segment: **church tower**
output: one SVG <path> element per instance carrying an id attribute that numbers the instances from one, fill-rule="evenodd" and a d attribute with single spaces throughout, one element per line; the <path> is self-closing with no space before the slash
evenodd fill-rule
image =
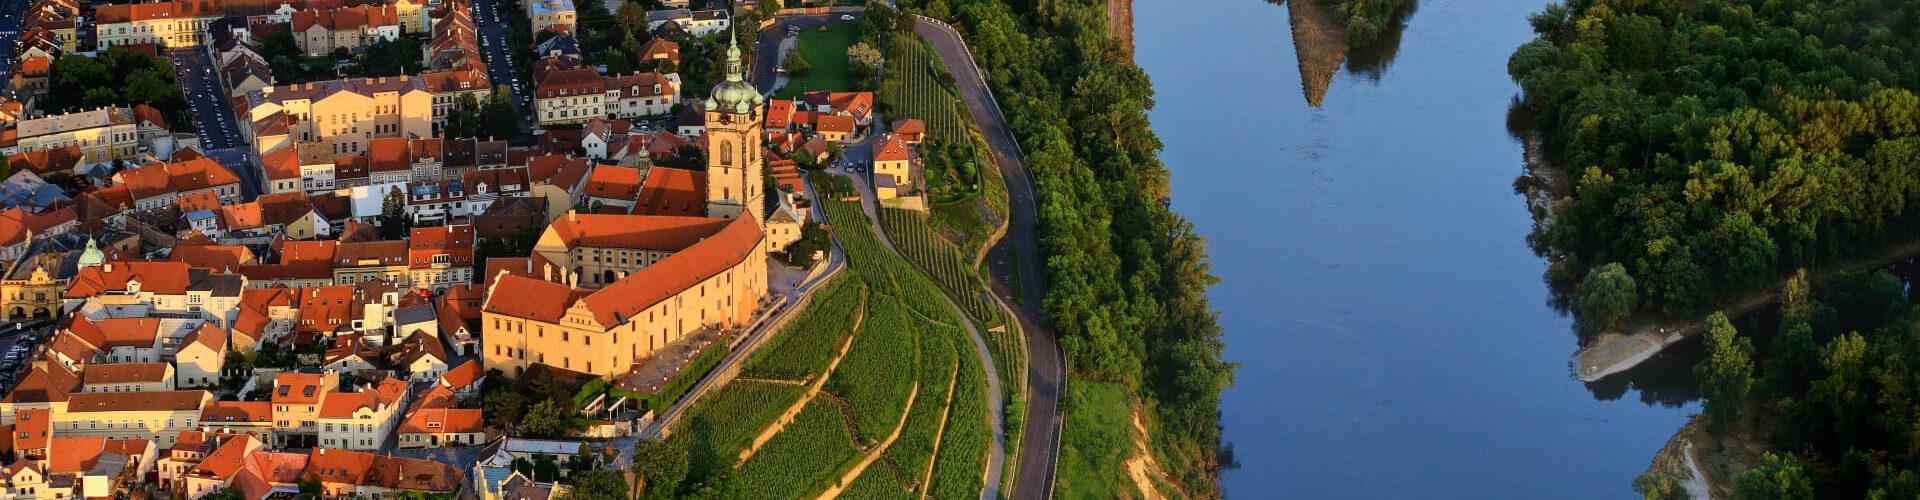
<path id="1" fill-rule="evenodd" d="M 757 223 L 764 223 L 764 168 L 762 138 L 765 97 L 745 81 L 737 41 L 733 41 L 727 50 L 725 81 L 716 85 L 704 104 L 707 148 L 707 193 L 706 212 L 709 217 L 732 218 L 748 213 Z"/>

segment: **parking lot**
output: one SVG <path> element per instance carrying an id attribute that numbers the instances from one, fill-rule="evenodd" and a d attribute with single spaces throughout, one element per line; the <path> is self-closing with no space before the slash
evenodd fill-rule
<path id="1" fill-rule="evenodd" d="M 43 320 L 39 322 L 8 322 L 0 326 L 0 393 L 10 392 L 24 374 L 24 368 L 32 365 L 31 356 L 38 346 L 46 340 L 52 328 L 52 323 Z"/>

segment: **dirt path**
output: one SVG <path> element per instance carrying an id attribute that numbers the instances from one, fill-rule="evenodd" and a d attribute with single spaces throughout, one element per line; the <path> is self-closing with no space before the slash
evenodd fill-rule
<path id="1" fill-rule="evenodd" d="M 1136 408 L 1131 414 L 1131 423 L 1135 432 L 1131 436 L 1134 446 L 1134 455 L 1126 460 L 1125 467 L 1127 474 L 1143 497 L 1149 500 L 1162 500 L 1166 498 L 1152 480 L 1156 477 L 1165 478 L 1164 470 L 1150 450 L 1146 440 L 1148 435 L 1139 412 Z M 1184 493 L 1176 490 L 1184 498 L 1188 498 Z M 1163 480 L 1167 484 L 1172 485 L 1175 483 Z"/>
<path id="2" fill-rule="evenodd" d="M 959 372 L 959 361 L 957 357 L 952 362 L 950 381 L 932 445 L 932 451 L 919 484 L 919 489 L 923 500 L 927 497 L 932 473 L 934 469 L 948 419 Z"/>
<path id="3" fill-rule="evenodd" d="M 841 343 L 835 356 L 829 363 L 823 373 L 819 374 L 801 397 L 784 411 L 777 419 L 754 438 L 749 447 L 741 451 L 736 466 L 748 460 L 767 442 L 775 436 L 799 414 L 821 391 L 825 383 L 846 355 L 863 322 L 867 303 L 867 291 L 863 287 L 860 307 L 857 311 L 850 334 Z"/>
<path id="4" fill-rule="evenodd" d="M 843 491 L 846 486 L 851 484 L 875 461 L 881 458 L 882 454 L 899 436 L 907 422 L 917 395 L 920 384 L 916 381 L 910 391 L 906 404 L 907 411 L 903 412 L 895 428 L 887 437 L 871 450 L 836 482 L 818 496 L 817 500 L 831 500 L 838 497 Z"/>

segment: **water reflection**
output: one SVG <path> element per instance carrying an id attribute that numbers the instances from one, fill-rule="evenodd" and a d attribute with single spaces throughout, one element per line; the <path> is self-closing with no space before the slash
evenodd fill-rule
<path id="1" fill-rule="evenodd" d="M 1363 76 L 1377 83 L 1393 61 L 1399 50 L 1402 37 L 1410 19 L 1417 9 L 1417 2 L 1409 2 L 1401 12 L 1395 14 L 1387 29 L 1383 31 L 1373 43 L 1352 49 L 1349 53 L 1346 68 L 1349 73 Z"/>
<path id="2" fill-rule="evenodd" d="M 1630 370 L 1599 381 L 1584 384 L 1597 400 L 1606 401 L 1619 400 L 1630 390 L 1637 392 L 1638 398 L 1645 405 L 1679 408 L 1701 397 L 1701 386 L 1692 369 L 1705 355 L 1704 341 L 1697 335 L 1668 347 L 1654 357 Z"/>
<path id="3" fill-rule="evenodd" d="M 1336 6 L 1311 0 L 1301 0 L 1289 4 L 1284 0 L 1265 0 L 1276 5 L 1286 5 L 1300 73 L 1303 94 L 1309 106 L 1319 107 L 1334 77 L 1344 65 L 1346 71 L 1377 83 L 1397 56 L 1404 31 L 1412 15 L 1417 9 L 1415 2 L 1410 2 L 1390 19 L 1386 29 L 1370 44 L 1356 48 L 1349 45 L 1347 30 L 1337 21 Z"/>

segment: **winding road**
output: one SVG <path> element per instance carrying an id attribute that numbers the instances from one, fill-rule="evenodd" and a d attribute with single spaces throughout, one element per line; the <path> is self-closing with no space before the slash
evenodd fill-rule
<path id="1" fill-rule="evenodd" d="M 1016 252 L 1021 296 L 1017 317 L 1026 336 L 1029 355 L 1029 397 L 1017 481 L 1011 498 L 1036 499 L 1051 498 L 1058 455 L 1061 419 L 1058 404 L 1064 385 L 1064 364 L 1055 335 L 1041 322 L 1045 283 L 1038 263 L 1043 262 L 1037 234 L 1037 204 L 1032 179 L 1024 164 L 1024 156 L 979 69 L 958 32 L 946 24 L 916 15 L 915 31 L 933 47 L 952 76 L 1006 183 L 1012 213 L 1009 231 L 999 244 Z M 991 280 L 1001 297 L 1011 297 L 1002 280 Z"/>

